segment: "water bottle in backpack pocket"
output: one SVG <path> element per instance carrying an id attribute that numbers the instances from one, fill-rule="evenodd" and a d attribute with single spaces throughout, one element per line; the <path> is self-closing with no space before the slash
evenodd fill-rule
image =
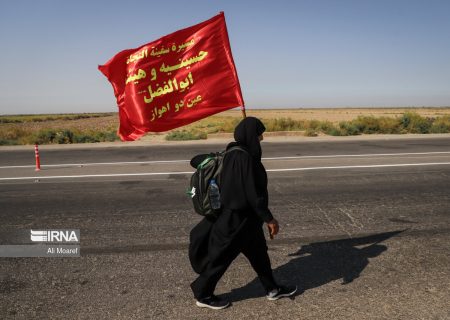
<path id="1" fill-rule="evenodd" d="M 211 208 L 214 210 L 216 210 L 220 209 L 221 205 L 220 200 L 220 191 L 215 179 L 211 179 L 210 183 L 209 184 L 209 196 Z"/>

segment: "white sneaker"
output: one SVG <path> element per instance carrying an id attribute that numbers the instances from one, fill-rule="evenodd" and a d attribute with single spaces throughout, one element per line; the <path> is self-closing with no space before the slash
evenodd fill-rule
<path id="1" fill-rule="evenodd" d="M 267 299 L 273 301 L 277 300 L 283 297 L 289 297 L 293 295 L 297 292 L 297 286 L 281 286 L 277 289 L 273 290 L 266 295 Z"/>
<path id="2" fill-rule="evenodd" d="M 206 298 L 196 301 L 196 304 L 198 307 L 207 308 L 218 310 L 226 308 L 230 305 L 230 302 L 226 300 L 220 298 L 214 295 L 210 297 Z"/>

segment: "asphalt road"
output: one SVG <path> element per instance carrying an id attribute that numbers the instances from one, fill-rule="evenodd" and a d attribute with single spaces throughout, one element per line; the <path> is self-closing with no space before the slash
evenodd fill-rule
<path id="1" fill-rule="evenodd" d="M 0 318 L 10 319 L 59 318 L 78 319 L 254 319 L 450 319 L 450 136 L 436 138 L 384 139 L 281 142 L 275 138 L 263 143 L 264 163 L 269 172 L 270 207 L 281 223 L 281 234 L 268 244 L 276 278 L 282 283 L 296 283 L 303 291 L 293 300 L 267 301 L 246 259 L 239 256 L 219 284 L 216 292 L 234 301 L 231 308 L 217 312 L 196 308 L 188 284 L 196 277 L 189 265 L 186 248 L 190 229 L 201 219 L 193 211 L 189 198 L 185 194 L 191 170 L 187 162 L 194 154 L 224 149 L 226 142 L 161 146 L 73 148 L 41 148 L 42 171 L 35 172 L 33 166 L 33 150 L 16 149 L 0 150 L 0 245 L 20 243 L 31 229 L 47 229 L 72 228 L 81 230 L 81 258 L 0 258 Z"/>

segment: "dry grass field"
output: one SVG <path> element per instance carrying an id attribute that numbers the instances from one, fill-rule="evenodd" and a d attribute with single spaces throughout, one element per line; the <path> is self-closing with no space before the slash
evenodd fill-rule
<path id="1" fill-rule="evenodd" d="M 401 121 L 405 114 L 410 114 L 422 121 L 428 121 L 432 129 L 433 122 L 437 119 L 440 127 L 431 130 L 428 132 L 446 132 L 450 122 L 450 107 L 441 107 L 439 108 L 331 108 L 323 109 L 319 108 L 303 109 L 246 109 L 247 116 L 253 116 L 262 119 L 266 124 L 268 131 L 305 131 L 305 135 L 315 136 L 319 133 L 334 135 L 348 135 L 366 133 L 377 133 L 376 128 L 368 131 L 361 127 L 361 122 L 373 122 L 375 118 L 382 121 L 382 126 L 394 126 L 393 121 Z M 115 133 L 118 127 L 118 113 L 97 114 L 38 115 L 0 116 L 0 145 L 16 144 L 49 143 L 70 143 L 112 141 L 117 140 Z M 169 133 L 168 137 L 174 140 L 184 140 L 206 138 L 208 134 L 231 132 L 242 117 L 241 109 L 234 109 L 204 119 L 182 128 L 176 129 Z M 402 131 L 391 129 L 378 132 L 381 133 L 421 133 L 413 131 Z M 359 129 L 354 129 L 355 124 Z"/>
<path id="2" fill-rule="evenodd" d="M 247 116 L 252 116 L 262 119 L 268 131 L 301 131 L 307 136 L 315 136 L 320 134 L 335 135 L 350 135 L 368 133 L 441 133 L 450 131 L 450 107 L 442 107 L 438 108 L 321 108 L 299 109 L 246 109 Z M 225 132 L 232 132 L 234 127 L 242 117 L 242 112 L 238 109 L 233 109 L 197 122 L 183 128 L 175 129 L 174 134 L 169 132 L 168 139 L 173 136 L 174 140 L 183 140 L 183 135 L 188 139 L 194 138 L 196 132 L 198 137 L 204 138 L 204 133 L 211 134 Z M 402 129 L 402 123 L 405 119 L 412 124 L 406 124 Z M 429 127 L 430 130 L 421 128 L 412 128 L 412 126 Z"/>
<path id="3" fill-rule="evenodd" d="M 337 124 L 342 121 L 349 121 L 355 119 L 359 116 L 390 117 L 400 117 L 406 112 L 415 112 L 424 117 L 437 117 L 446 115 L 450 115 L 450 107 L 441 107 L 439 108 L 326 108 L 296 109 L 269 109 L 265 110 L 259 109 L 247 110 L 247 116 L 254 116 L 263 119 L 288 118 L 295 120 L 308 120 L 329 121 L 335 124 Z M 223 113 L 221 115 L 226 116 L 241 117 L 241 110 L 231 110 Z"/>

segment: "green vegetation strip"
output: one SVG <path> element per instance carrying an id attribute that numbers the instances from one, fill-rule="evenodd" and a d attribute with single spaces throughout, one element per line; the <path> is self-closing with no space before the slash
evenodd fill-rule
<path id="1" fill-rule="evenodd" d="M 4 116 L 0 116 L 0 124 L 5 123 L 18 123 L 39 122 L 52 121 L 61 120 L 65 120 L 65 121 L 82 119 L 95 118 L 105 117 L 113 115 L 115 113 L 81 113 L 79 114 L 66 114 L 44 115 L 22 115 Z"/>
<path id="2" fill-rule="evenodd" d="M 102 131 L 98 132 L 94 131 L 90 131 L 80 132 L 75 130 L 61 129 L 62 130 L 54 129 L 44 129 L 34 132 L 22 129 L 13 129 L 6 132 L 0 131 L 0 145 L 13 145 L 42 144 L 64 144 L 98 142 L 110 142 L 119 140 L 115 130 L 109 131 Z"/>
<path id="3" fill-rule="evenodd" d="M 307 120 L 294 120 L 289 118 L 267 119 L 262 119 L 266 127 L 267 132 L 286 131 L 303 131 L 305 136 L 318 136 L 320 133 L 333 136 L 345 136 L 367 134 L 399 134 L 416 133 L 420 134 L 435 133 L 450 133 L 450 116 L 446 116 L 431 118 L 421 116 L 414 112 L 408 112 L 399 117 L 386 117 L 360 116 L 353 120 L 349 121 L 343 121 L 336 125 L 329 121 Z M 235 126 L 241 120 L 236 118 L 231 120 L 209 121 L 208 125 L 200 124 L 183 131 L 173 131 L 166 136 L 166 140 L 181 140 L 204 139 L 207 137 L 198 134 L 198 132 L 208 133 L 229 132 L 233 132 Z"/>
<path id="4" fill-rule="evenodd" d="M 290 118 L 262 119 L 268 132 L 281 131 L 302 131 L 305 136 L 315 136 L 322 134 L 337 136 L 343 136 L 367 134 L 446 133 L 450 133 L 450 116 L 428 117 L 423 117 L 414 112 L 407 112 L 399 117 L 386 117 L 360 116 L 350 121 L 345 121 L 335 124 L 329 121 L 307 120 L 294 120 Z M 97 117 L 111 116 L 113 114 L 75 114 L 73 115 L 9 116 L 0 116 L 0 123 L 5 124 L 0 127 L 0 145 L 45 144 L 63 144 L 93 142 L 115 141 L 120 139 L 116 135 L 115 125 L 102 129 L 88 128 L 83 130 L 74 128 L 49 129 L 35 128 L 23 123 L 32 122 L 63 120 L 74 120 Z M 196 122 L 185 127 L 181 130 L 172 130 L 166 136 L 166 140 L 193 140 L 206 139 L 209 133 L 231 133 L 239 122 L 241 118 L 214 116 Z"/>

